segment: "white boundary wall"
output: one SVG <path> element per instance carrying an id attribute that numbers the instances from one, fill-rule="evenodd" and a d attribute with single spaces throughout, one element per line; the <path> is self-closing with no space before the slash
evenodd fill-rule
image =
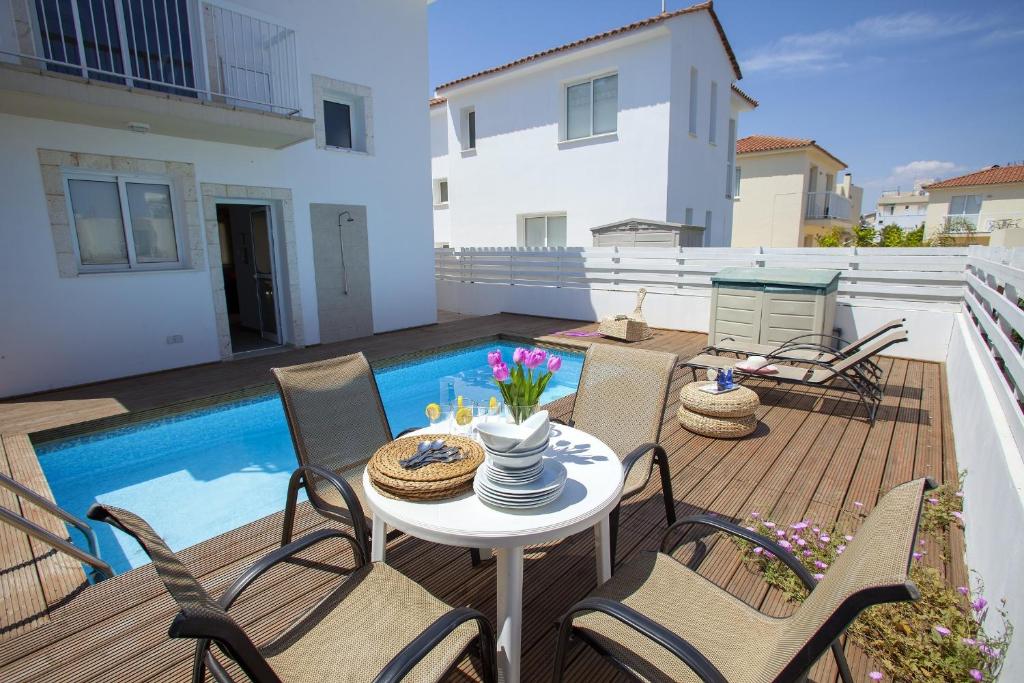
<path id="1" fill-rule="evenodd" d="M 711 275 L 728 266 L 830 268 L 841 270 L 836 326 L 846 338 L 855 338 L 896 317 L 907 317 L 910 341 L 893 349 L 895 355 L 944 362 L 954 322 L 962 301 L 967 248 L 927 249 L 788 249 L 742 248 L 709 249 L 580 248 L 576 249 L 468 248 L 435 250 L 439 308 L 468 314 L 510 312 L 594 321 L 608 315 L 632 312 L 638 287 L 648 289 L 644 310 L 647 321 L 655 327 L 702 332 L 709 330 Z"/>
<path id="2" fill-rule="evenodd" d="M 968 566 L 984 580 L 986 598 L 993 603 L 1005 597 L 1010 620 L 1018 629 L 1017 642 L 1012 643 L 1000 680 L 1008 681 L 1024 680 L 1024 643 L 1019 642 L 1024 620 L 1024 548 L 1019 541 L 1024 525 L 1024 417 L 1019 404 L 1024 377 L 1024 363 L 1014 337 L 1024 331 L 1024 316 L 1019 301 L 1024 292 L 1024 250 L 971 247 L 963 308 L 953 332 L 946 367 L 958 465 L 967 471 L 965 486 L 966 553 Z M 991 620 L 990 610 L 991 628 L 998 628 L 998 616 Z"/>
<path id="3" fill-rule="evenodd" d="M 945 363 L 958 465 L 967 472 L 965 487 L 966 562 L 985 583 L 985 596 L 994 606 L 1005 597 L 1010 622 L 1024 630 L 1024 546 L 1018 540 L 1024 525 L 1024 395 L 1024 360 L 1018 340 L 1024 337 L 1024 250 L 974 247 L 941 249 L 612 249 L 442 249 L 435 252 L 439 308 L 471 314 L 510 312 L 595 321 L 606 315 L 631 312 L 640 286 L 648 289 L 644 310 L 648 322 L 656 327 L 707 332 L 710 312 L 711 275 L 726 266 L 774 266 L 841 269 L 836 325 L 847 339 L 856 337 L 895 317 L 906 317 L 911 341 L 893 349 L 897 355 Z M 1024 642 L 1012 643 L 1001 679 L 1007 681 L 1024 680 Z M 1001 622 L 992 608 L 988 628 L 998 632 Z"/>

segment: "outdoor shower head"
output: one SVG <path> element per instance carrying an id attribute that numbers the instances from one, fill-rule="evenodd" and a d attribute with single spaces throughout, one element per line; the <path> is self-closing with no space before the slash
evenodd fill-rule
<path id="1" fill-rule="evenodd" d="M 343 220 L 344 216 L 344 222 L 354 222 L 354 218 L 351 216 L 350 212 L 346 210 L 339 214 L 339 221 L 338 223 L 339 227 L 342 226 Z"/>

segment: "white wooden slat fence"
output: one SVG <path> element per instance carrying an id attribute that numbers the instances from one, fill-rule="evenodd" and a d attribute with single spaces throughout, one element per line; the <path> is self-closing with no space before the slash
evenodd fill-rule
<path id="1" fill-rule="evenodd" d="M 777 267 L 830 268 L 842 271 L 839 292 L 841 298 L 867 298 L 900 301 L 959 303 L 963 297 L 967 248 L 919 248 L 897 249 L 872 248 L 794 249 L 593 247 L 589 248 L 467 248 L 435 250 L 436 279 L 443 281 L 512 286 L 628 290 L 644 287 L 653 292 L 669 294 L 708 296 L 712 276 L 724 267 Z"/>

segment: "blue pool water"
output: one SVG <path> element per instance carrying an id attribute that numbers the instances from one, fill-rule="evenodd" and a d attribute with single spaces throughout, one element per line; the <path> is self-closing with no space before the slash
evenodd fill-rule
<path id="1" fill-rule="evenodd" d="M 58 504 L 81 517 L 95 500 L 128 509 L 144 517 L 175 551 L 283 509 L 287 482 L 296 462 L 281 403 L 275 395 L 242 400 L 154 421 L 38 446 L 39 460 Z M 425 424 L 424 409 L 429 402 L 446 402 L 461 394 L 467 400 L 485 400 L 498 393 L 486 364 L 486 351 L 499 347 L 508 360 L 516 346 L 505 341 L 447 351 L 374 371 L 392 431 Z M 103 558 L 119 573 L 149 561 L 134 540 L 107 525 L 90 521 L 97 533 Z M 583 360 L 582 354 L 557 352 L 563 359 L 563 367 L 551 380 L 541 400 L 549 402 L 576 391 Z"/>

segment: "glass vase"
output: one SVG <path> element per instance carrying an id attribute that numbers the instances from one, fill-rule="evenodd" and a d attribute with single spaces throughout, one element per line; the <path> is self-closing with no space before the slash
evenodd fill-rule
<path id="1" fill-rule="evenodd" d="M 507 421 L 516 424 L 520 424 L 534 414 L 539 411 L 539 403 L 535 403 L 531 405 L 519 405 L 505 404 L 504 409 Z"/>

